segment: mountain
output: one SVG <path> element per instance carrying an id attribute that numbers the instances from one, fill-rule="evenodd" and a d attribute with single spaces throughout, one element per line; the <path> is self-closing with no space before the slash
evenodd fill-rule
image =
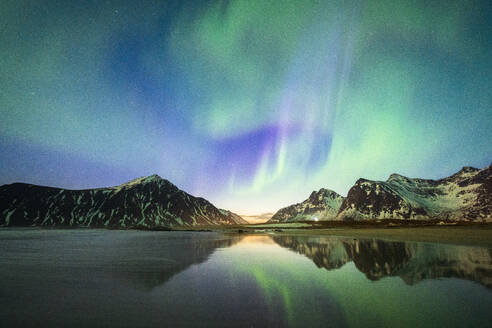
<path id="1" fill-rule="evenodd" d="M 234 213 L 221 211 L 205 199 L 195 197 L 179 189 L 169 181 L 156 175 L 136 179 L 115 187 L 81 190 L 70 190 L 20 183 L 0 186 L 0 226 L 59 226 L 82 227 L 133 228 L 150 229 L 169 228 L 180 226 L 228 224 L 236 224 L 238 219 Z"/>
<path id="2" fill-rule="evenodd" d="M 318 191 L 313 191 L 309 197 L 301 203 L 295 204 L 281 209 L 272 216 L 268 223 L 288 222 L 308 220 L 333 220 L 336 216 L 344 198 L 332 190 L 322 188 Z"/>
<path id="3" fill-rule="evenodd" d="M 241 215 L 248 223 L 253 224 L 264 223 L 268 221 L 274 214 L 269 212 L 267 213 L 263 213 L 256 215 Z"/>
<path id="4" fill-rule="evenodd" d="M 464 167 L 458 172 L 449 177 L 437 180 L 409 178 L 396 174 L 392 174 L 387 181 L 372 181 L 360 178 L 349 191 L 340 208 L 337 219 L 342 220 L 389 219 L 422 219 L 473 220 L 492 221 L 492 165 L 482 170 L 470 167 Z"/>
<path id="5" fill-rule="evenodd" d="M 220 212 L 224 215 L 228 217 L 237 224 L 249 224 L 249 222 L 244 219 L 239 215 L 230 211 L 222 209 L 219 209 Z"/>
<path id="6" fill-rule="evenodd" d="M 313 191 L 305 201 L 281 209 L 272 216 L 268 223 L 290 222 L 305 220 L 338 220 L 345 221 L 391 219 L 410 219 L 467 220 L 492 221 L 492 165 L 483 169 L 464 167 L 458 172 L 448 177 L 437 180 L 410 178 L 397 174 L 393 174 L 385 181 L 373 181 L 361 178 L 349 189 L 346 199 L 333 191 L 321 188 L 318 192 Z"/>

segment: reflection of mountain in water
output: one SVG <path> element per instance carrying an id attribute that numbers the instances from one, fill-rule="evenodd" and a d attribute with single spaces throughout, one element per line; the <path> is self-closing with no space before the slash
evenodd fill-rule
<path id="1" fill-rule="evenodd" d="M 160 238 L 150 239 L 146 237 L 141 240 L 126 241 L 126 243 L 121 245 L 117 251 L 118 255 L 112 258 L 116 260 L 111 263 L 111 275 L 127 282 L 137 289 L 150 290 L 165 283 L 173 276 L 194 264 L 198 264 L 204 262 L 213 254 L 216 249 L 229 247 L 239 242 L 243 238 L 238 236 L 222 236 L 218 235 L 208 238 L 204 238 L 195 234 L 194 234 L 165 239 Z"/>
<path id="2" fill-rule="evenodd" d="M 388 276 L 399 276 L 408 284 L 414 284 L 425 279 L 448 278 L 456 278 L 474 281 L 492 289 L 492 250 L 484 248 L 455 246 L 438 244 L 428 244 L 412 242 L 392 242 L 377 240 L 356 240 L 325 237 L 273 236 L 274 241 L 281 246 L 302 254 L 311 259 L 318 267 L 322 267 L 328 270 L 339 268 L 348 262 L 353 261 L 355 265 L 368 279 L 375 280 Z"/>

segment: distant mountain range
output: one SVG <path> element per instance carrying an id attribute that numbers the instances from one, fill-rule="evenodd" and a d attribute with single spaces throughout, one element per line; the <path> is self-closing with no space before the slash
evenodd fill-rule
<path id="1" fill-rule="evenodd" d="M 264 213 L 256 215 L 240 215 L 245 219 L 250 223 L 252 224 L 259 223 L 264 223 L 270 219 L 274 214 L 269 212 L 268 213 Z"/>
<path id="2" fill-rule="evenodd" d="M 222 214 L 226 216 L 234 222 L 234 224 L 249 224 L 249 222 L 244 219 L 239 215 L 230 211 L 222 209 L 219 209 L 219 210 Z"/>
<path id="3" fill-rule="evenodd" d="M 219 209 L 203 198 L 195 197 L 179 189 L 169 181 L 156 175 L 136 179 L 118 186 L 105 188 L 81 190 L 71 190 L 20 183 L 0 186 L 0 225 L 7 226 L 55 226 L 117 228 L 164 229 L 179 226 L 208 225 L 222 225 L 243 224 L 248 223 L 236 214 L 229 211 Z"/>
<path id="4" fill-rule="evenodd" d="M 449 177 L 437 180 L 409 178 L 396 174 L 392 174 L 387 181 L 373 181 L 360 178 L 349 191 L 346 197 L 341 196 L 335 192 L 327 189 L 321 189 L 317 192 L 313 192 L 306 201 L 280 209 L 267 223 L 290 222 L 308 220 L 336 220 L 345 221 L 391 219 L 424 219 L 492 221 L 492 165 L 482 170 L 470 167 L 464 167 L 458 172 Z"/>
<path id="5" fill-rule="evenodd" d="M 136 179 L 115 187 L 81 190 L 71 190 L 20 183 L 0 186 L 0 226 L 56 226 L 81 227 L 159 229 L 166 229 L 182 226 L 249 224 L 240 216 L 227 210 L 219 209 L 205 199 L 193 196 L 181 190 L 167 180 L 155 175 Z M 449 177 L 437 180 L 409 178 L 394 173 L 385 181 L 375 181 L 359 179 L 344 197 L 331 190 L 323 188 L 318 191 L 313 191 L 305 201 L 281 209 L 270 218 L 268 223 L 290 222 L 312 220 L 337 220 L 342 221 L 396 219 L 423 219 L 492 221 L 492 165 L 483 169 L 466 167 Z"/>

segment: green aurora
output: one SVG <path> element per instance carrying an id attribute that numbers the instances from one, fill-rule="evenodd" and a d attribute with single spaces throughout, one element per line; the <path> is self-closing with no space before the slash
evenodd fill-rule
<path id="1" fill-rule="evenodd" d="M 411 177 L 437 178 L 449 175 L 465 165 L 483 167 L 491 163 L 492 67 L 491 4 L 487 1 L 255 1 L 28 1 L 6 0 L 0 4 L 0 158 L 0 183 L 20 181 L 74 188 L 115 185 L 142 175 L 160 174 L 192 194 L 204 196 L 218 206 L 246 215 L 275 210 L 305 198 L 312 190 L 327 187 L 344 195 L 357 178 L 385 179 L 394 171 Z"/>

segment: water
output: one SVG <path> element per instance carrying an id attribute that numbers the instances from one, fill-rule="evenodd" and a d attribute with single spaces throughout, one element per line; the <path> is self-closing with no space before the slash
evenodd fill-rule
<path id="1" fill-rule="evenodd" d="M 350 238 L 265 235 L 225 235 L 217 233 L 69 230 L 1 229 L 0 234 L 0 322 L 2 327 L 50 326 L 140 327 L 165 326 L 233 326 L 256 327 L 270 326 L 341 327 L 491 327 L 492 317 L 492 249 L 411 242 L 386 242 L 378 240 L 357 240 Z"/>

